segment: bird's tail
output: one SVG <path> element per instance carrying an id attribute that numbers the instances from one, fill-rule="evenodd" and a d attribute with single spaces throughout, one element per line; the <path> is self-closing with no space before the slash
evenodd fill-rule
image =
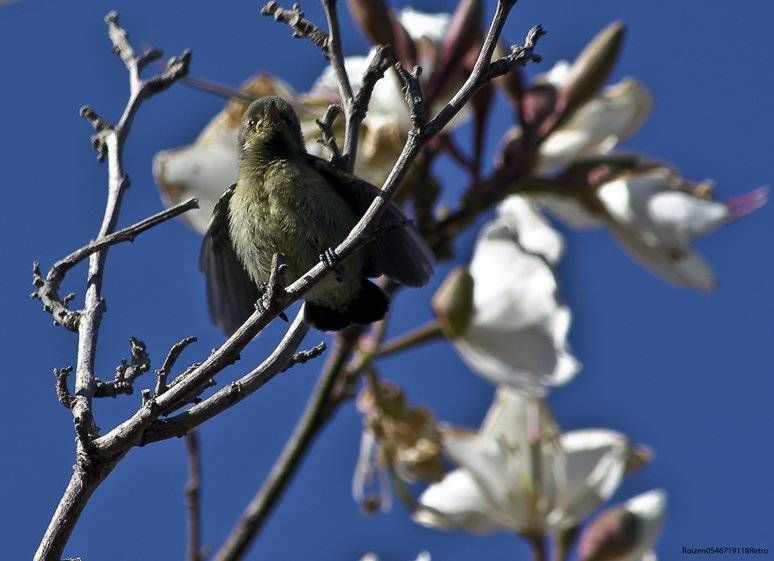
<path id="1" fill-rule="evenodd" d="M 346 307 L 341 309 L 333 309 L 318 303 L 314 303 L 307 300 L 305 304 L 304 318 L 306 322 L 323 331 L 337 331 L 343 329 L 353 323 L 364 325 L 383 319 L 389 307 L 391 300 L 390 296 L 379 287 L 370 281 L 363 279 L 362 288 L 358 295 L 348 303 Z"/>

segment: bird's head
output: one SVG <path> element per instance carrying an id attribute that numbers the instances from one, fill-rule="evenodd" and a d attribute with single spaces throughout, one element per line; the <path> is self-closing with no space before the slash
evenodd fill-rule
<path id="1" fill-rule="evenodd" d="M 291 156 L 304 151 L 303 139 L 298 118 L 290 103 L 281 97 L 266 96 L 253 101 L 242 117 L 239 136 L 240 161 L 254 158 L 260 160 Z"/>

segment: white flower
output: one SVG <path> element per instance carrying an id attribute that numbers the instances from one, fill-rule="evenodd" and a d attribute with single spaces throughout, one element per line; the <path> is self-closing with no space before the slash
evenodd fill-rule
<path id="1" fill-rule="evenodd" d="M 452 18 L 451 14 L 443 13 L 430 14 L 418 11 L 410 7 L 406 7 L 401 10 L 399 14 L 399 20 L 411 38 L 415 41 L 425 37 L 439 45 L 443 42 L 445 36 Z"/>
<path id="2" fill-rule="evenodd" d="M 446 430 L 443 435 L 444 450 L 460 468 L 447 474 L 441 482 L 429 486 L 419 499 L 419 507 L 412 516 L 417 523 L 441 529 L 462 529 L 479 535 L 504 529 L 525 535 L 543 536 L 548 529 L 576 526 L 596 506 L 610 497 L 620 483 L 630 448 L 625 437 L 613 431 L 601 430 L 574 431 L 561 436 L 548 408 L 542 401 L 528 398 L 506 386 L 500 386 L 495 401 L 477 434 L 456 430 Z"/>
<path id="3" fill-rule="evenodd" d="M 656 489 L 632 498 L 622 505 L 611 507 L 596 517 L 584 530 L 580 538 L 578 548 L 578 561 L 620 561 L 655 560 L 655 554 L 652 549 L 660 534 L 663 525 L 667 499 L 666 491 Z"/>
<path id="4" fill-rule="evenodd" d="M 580 107 L 540 144 L 537 171 L 543 173 L 569 164 L 585 157 L 607 153 L 624 140 L 630 137 L 641 127 L 652 109 L 652 98 L 645 86 L 635 80 L 626 78 L 617 84 L 606 87 L 597 95 Z M 560 61 L 544 78 L 558 88 L 566 81 L 570 65 L 565 61 Z"/>
<path id="5" fill-rule="evenodd" d="M 544 395 L 546 385 L 560 385 L 569 382 L 581 366 L 569 352 L 566 339 L 571 317 L 570 310 L 560 302 L 557 283 L 552 266 L 556 264 L 563 250 L 563 241 L 557 232 L 551 228 L 524 197 L 512 196 L 499 206 L 497 219 L 484 226 L 479 236 L 469 270 L 473 278 L 473 316 L 464 334 L 451 340 L 463 359 L 473 371 L 495 384 L 508 384 L 532 395 Z"/>
<path id="6" fill-rule="evenodd" d="M 673 188 L 675 177 L 668 169 L 661 168 L 643 173 L 624 176 L 599 186 L 597 196 L 606 211 L 605 219 L 611 231 L 632 256 L 654 272 L 677 286 L 695 288 L 710 292 L 715 289 L 714 273 L 708 262 L 688 245 L 696 238 L 708 234 L 724 224 L 737 220 L 765 204 L 769 189 L 761 188 L 726 202 L 712 201 L 687 191 Z"/>

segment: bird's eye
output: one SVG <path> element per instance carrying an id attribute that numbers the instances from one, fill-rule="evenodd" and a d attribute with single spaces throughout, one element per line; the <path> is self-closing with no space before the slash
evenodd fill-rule
<path id="1" fill-rule="evenodd" d="M 254 129 L 256 125 L 256 121 L 253 119 L 252 119 L 248 121 L 247 126 L 248 130 L 252 130 Z"/>

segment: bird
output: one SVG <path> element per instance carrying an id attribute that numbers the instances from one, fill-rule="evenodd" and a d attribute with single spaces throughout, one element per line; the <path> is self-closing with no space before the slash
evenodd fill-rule
<path id="1" fill-rule="evenodd" d="M 323 331 L 338 331 L 352 324 L 366 325 L 384 318 L 391 303 L 390 295 L 369 279 L 383 275 L 404 285 L 417 288 L 426 285 L 433 273 L 433 252 L 414 224 L 409 221 L 394 202 L 388 203 L 375 228 L 383 232 L 340 262 L 332 249 L 343 241 L 381 190 L 345 169 L 306 152 L 299 120 L 291 104 L 281 97 L 266 96 L 252 102 L 242 117 L 238 136 L 239 166 L 237 182 L 226 190 L 216 204 L 200 250 L 199 267 L 205 276 L 209 316 L 213 325 L 229 336 L 259 307 L 261 294 L 269 280 L 274 253 L 286 255 L 286 281 L 292 283 L 322 259 L 335 273 L 324 278 L 305 294 L 304 321 Z"/>

